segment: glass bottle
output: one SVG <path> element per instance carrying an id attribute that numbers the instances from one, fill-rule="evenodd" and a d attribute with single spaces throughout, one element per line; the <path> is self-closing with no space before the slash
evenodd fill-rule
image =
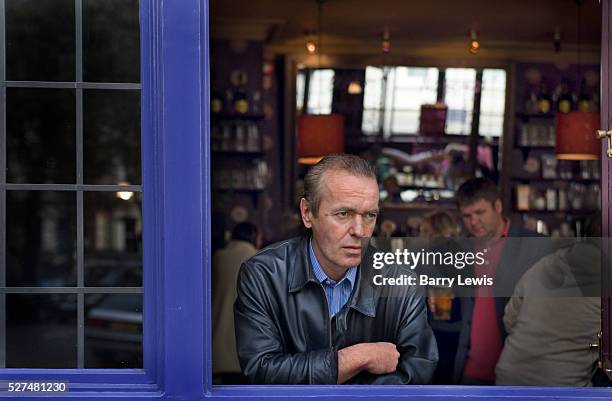
<path id="1" fill-rule="evenodd" d="M 569 89 L 567 81 L 563 79 L 560 85 L 561 86 L 560 91 L 559 97 L 557 103 L 557 111 L 561 113 L 566 113 L 570 112 L 573 108 L 573 100 L 571 95 Z"/>
<path id="2" fill-rule="evenodd" d="M 219 91 L 213 91 L 211 98 L 211 109 L 212 113 L 216 114 L 220 114 L 222 112 L 223 106 L 223 99 Z"/>
<path id="3" fill-rule="evenodd" d="M 537 109 L 539 113 L 549 113 L 551 110 L 551 98 L 544 83 L 541 83 L 540 88 L 537 99 Z"/>
<path id="4" fill-rule="evenodd" d="M 240 114 L 246 114 L 249 110 L 249 105 L 245 91 L 243 87 L 241 87 L 234 93 L 233 102 L 235 111 Z"/>
<path id="5" fill-rule="evenodd" d="M 580 94 L 579 97 L 577 107 L 579 111 L 583 112 L 587 112 L 591 111 L 591 98 L 588 94 L 585 88 L 586 84 L 584 80 L 583 80 L 581 84 Z"/>

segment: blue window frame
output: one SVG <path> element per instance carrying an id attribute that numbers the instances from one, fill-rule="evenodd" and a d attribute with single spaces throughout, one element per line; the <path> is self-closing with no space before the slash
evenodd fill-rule
<path id="1" fill-rule="evenodd" d="M 144 369 L 124 370 L 84 370 L 0 369 L 0 380 L 69 380 L 72 391 L 58 399 L 98 400 L 106 397 L 121 400 L 129 400 L 146 398 L 168 400 L 222 399 L 228 401 L 243 399 L 263 400 L 273 396 L 305 400 L 315 396 L 324 399 L 372 399 L 385 396 L 387 400 L 404 399 L 442 400 L 455 399 L 476 399 L 497 400 L 506 399 L 537 400 L 553 398 L 560 400 L 609 400 L 612 396 L 612 389 L 404 386 L 400 387 L 358 386 L 256 386 L 212 387 L 211 359 L 210 282 L 210 218 L 209 111 L 208 6 L 206 0 L 166 1 L 142 0 L 141 7 L 142 69 L 142 123 L 143 183 L 145 235 Z M 34 401 L 44 397 L 28 397 Z"/>

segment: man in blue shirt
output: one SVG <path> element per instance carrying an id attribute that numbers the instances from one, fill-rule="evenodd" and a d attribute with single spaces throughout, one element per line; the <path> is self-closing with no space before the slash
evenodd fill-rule
<path id="1" fill-rule="evenodd" d="M 429 382 L 437 361 L 437 347 L 427 320 L 423 290 L 415 286 L 376 286 L 373 282 L 372 256 L 375 251 L 369 244 L 377 219 L 379 198 L 375 172 L 370 164 L 355 155 L 328 156 L 311 168 L 305 178 L 305 194 L 300 203 L 301 220 L 311 232 L 310 236 L 277 243 L 261 251 L 242 266 L 238 281 L 238 296 L 235 306 L 237 348 L 243 373 L 256 383 L 293 384 L 331 384 L 349 383 L 393 384 L 424 383 Z M 376 273 L 396 277 L 413 274 L 410 270 L 394 265 Z"/>

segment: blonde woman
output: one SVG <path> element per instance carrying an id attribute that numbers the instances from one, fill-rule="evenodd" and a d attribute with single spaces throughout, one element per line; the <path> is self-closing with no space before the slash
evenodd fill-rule
<path id="1" fill-rule="evenodd" d="M 441 238 L 458 238 L 461 229 L 449 212 L 443 211 L 433 211 L 425 216 L 419 228 L 420 233 L 420 237 L 428 239 L 443 237 Z"/>

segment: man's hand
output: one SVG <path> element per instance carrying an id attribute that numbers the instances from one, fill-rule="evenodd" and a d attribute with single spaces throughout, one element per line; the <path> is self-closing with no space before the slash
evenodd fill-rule
<path id="1" fill-rule="evenodd" d="M 338 384 L 344 383 L 362 371 L 365 370 L 373 374 L 383 374 L 395 372 L 397 367 L 400 354 L 398 352 L 395 344 L 387 342 L 379 342 L 375 343 L 364 343 L 356 344 L 338 351 Z"/>
<path id="2" fill-rule="evenodd" d="M 376 343 L 367 343 L 370 352 L 369 357 L 369 362 L 367 365 L 365 370 L 373 374 L 383 374 L 395 372 L 397 367 L 400 354 L 397 350 L 396 344 L 385 342 L 378 342 Z"/>

